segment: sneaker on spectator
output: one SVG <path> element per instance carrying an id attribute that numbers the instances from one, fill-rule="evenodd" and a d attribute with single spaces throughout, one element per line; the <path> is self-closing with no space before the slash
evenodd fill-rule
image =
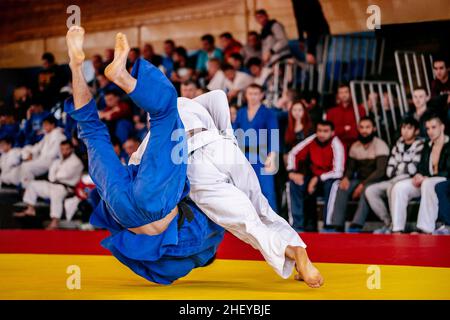
<path id="1" fill-rule="evenodd" d="M 362 231 L 363 226 L 362 228 L 362 226 L 354 225 L 350 225 L 346 232 L 349 233 L 361 233 Z"/>
<path id="2" fill-rule="evenodd" d="M 435 230 L 432 234 L 435 235 L 450 235 L 450 226 L 442 225 L 442 226 Z"/>
<path id="3" fill-rule="evenodd" d="M 334 228 L 322 228 L 320 231 L 320 233 L 339 233 L 339 231 L 338 231 Z"/>
<path id="4" fill-rule="evenodd" d="M 377 229 L 373 231 L 373 234 L 391 234 L 392 232 L 391 228 L 387 226 L 383 226 L 382 228 Z"/>

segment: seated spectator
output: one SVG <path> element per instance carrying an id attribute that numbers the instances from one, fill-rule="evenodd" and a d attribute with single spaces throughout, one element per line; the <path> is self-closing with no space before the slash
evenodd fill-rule
<path id="1" fill-rule="evenodd" d="M 162 65 L 164 69 L 166 75 L 169 79 L 171 78 L 171 74 L 173 70 L 174 66 L 173 55 L 176 47 L 174 41 L 170 39 L 168 39 L 164 41 L 164 55 L 162 59 Z"/>
<path id="2" fill-rule="evenodd" d="M 319 99 L 319 95 L 318 92 L 308 91 L 304 92 L 302 92 L 300 99 L 300 100 L 306 107 L 306 109 L 308 113 L 312 123 L 313 130 L 315 130 L 317 123 L 318 123 L 323 120 L 324 113 L 323 109 L 318 103 Z"/>
<path id="3" fill-rule="evenodd" d="M 326 119 L 334 123 L 335 128 L 335 132 L 346 148 L 347 151 L 353 143 L 358 139 L 358 135 L 357 120 L 351 99 L 350 88 L 347 84 L 343 84 L 339 86 L 337 96 L 337 106 L 330 108 L 326 114 Z M 359 115 L 360 119 L 366 116 L 365 109 L 361 106 L 359 106 Z"/>
<path id="4" fill-rule="evenodd" d="M 364 193 L 366 188 L 371 184 L 379 181 L 384 177 L 389 154 L 389 149 L 386 143 L 375 136 L 375 124 L 372 118 L 365 117 L 360 120 L 358 128 L 359 133 L 358 140 L 351 145 L 345 169 L 344 177 L 340 183 L 330 221 L 333 228 L 337 231 L 344 231 L 345 225 L 348 202 L 351 199 L 355 200 L 359 199 L 357 210 L 354 216 L 348 232 L 360 232 L 364 225 L 367 216 L 369 212 L 369 207 Z"/>
<path id="5" fill-rule="evenodd" d="M 37 177 L 47 173 L 52 163 L 58 156 L 60 149 L 60 143 L 66 139 L 66 138 L 62 129 L 56 126 L 57 120 L 51 115 L 43 120 L 43 126 L 44 136 L 37 144 L 25 146 L 22 150 L 22 159 L 23 161 L 20 167 L 20 178 L 23 189 L 27 187 L 29 183 Z"/>
<path id="6" fill-rule="evenodd" d="M 262 27 L 261 33 L 262 45 L 262 60 L 265 65 L 272 66 L 276 62 L 287 58 L 291 56 L 288 40 L 284 27 L 281 23 L 273 19 L 269 19 L 269 17 L 267 13 L 264 9 L 256 10 L 255 16 L 256 20 Z"/>
<path id="7" fill-rule="evenodd" d="M 9 137 L 0 138 L 0 151 L 1 155 L 0 160 L 0 168 L 1 172 L 0 179 L 0 186 L 18 186 L 20 183 L 20 175 L 21 153 L 21 148 L 13 148 L 13 140 Z"/>
<path id="8" fill-rule="evenodd" d="M 207 34 L 201 37 L 202 47 L 197 56 L 196 72 L 200 75 L 207 73 L 207 63 L 209 59 L 215 58 L 222 62 L 223 60 L 223 54 L 220 49 L 215 47 L 215 41 L 213 35 Z"/>
<path id="9" fill-rule="evenodd" d="M 222 68 L 226 79 L 225 83 L 225 87 L 227 92 L 227 96 L 230 102 L 237 98 L 239 93 L 243 92 L 249 85 L 253 83 L 253 79 L 254 78 L 243 72 L 237 71 L 229 64 L 225 64 Z"/>
<path id="10" fill-rule="evenodd" d="M 293 147 L 297 145 L 313 133 L 312 125 L 307 111 L 303 103 L 299 99 L 293 103 L 293 104 L 289 111 L 288 126 L 285 135 L 285 139 L 286 149 L 285 151 L 289 152 Z M 334 125 L 332 129 L 334 135 Z"/>
<path id="11" fill-rule="evenodd" d="M 186 49 L 183 47 L 177 47 L 174 52 L 173 56 L 174 66 L 173 71 L 171 75 L 171 80 L 179 91 L 181 83 L 191 79 L 194 73 L 194 66 L 192 62 L 188 57 Z"/>
<path id="12" fill-rule="evenodd" d="M 293 227 L 298 231 L 313 231 L 317 230 L 317 219 L 316 215 L 317 209 L 317 194 L 322 193 L 325 199 L 323 211 L 324 228 L 331 224 L 332 200 L 329 204 L 329 198 L 334 199 L 337 191 L 338 179 L 342 178 L 345 162 L 345 155 L 344 148 L 338 137 L 334 136 L 334 126 L 332 122 L 326 121 L 321 121 L 318 124 L 315 134 L 305 139 L 294 147 L 288 156 L 288 164 L 287 169 L 289 173 L 289 180 L 288 195 L 290 198 L 290 211 L 293 222 Z M 309 213 L 307 219 L 304 217 Z"/>
<path id="13" fill-rule="evenodd" d="M 238 109 L 236 105 L 230 105 L 230 118 L 233 129 L 237 129 L 235 128 L 235 124 L 236 122 Z"/>
<path id="14" fill-rule="evenodd" d="M 140 58 L 141 54 L 140 50 L 138 47 L 135 47 L 131 48 L 128 55 L 128 59 L 129 67 L 130 67 L 134 66 L 135 62 Z"/>
<path id="15" fill-rule="evenodd" d="M 13 142 L 13 146 L 17 146 L 19 142 L 19 134 L 20 128 L 19 123 L 15 120 L 13 112 L 13 110 L 5 108 L 1 108 L 3 109 L 0 112 L 0 139 L 10 138 Z"/>
<path id="16" fill-rule="evenodd" d="M 245 67 L 243 61 L 243 57 L 238 53 L 233 53 L 226 59 L 227 63 L 231 65 L 235 70 L 247 73 L 249 73 L 247 69 Z"/>
<path id="17" fill-rule="evenodd" d="M 23 211 L 19 212 L 14 215 L 15 217 L 36 216 L 35 206 L 38 198 L 50 199 L 50 212 L 51 222 L 46 229 L 50 230 L 57 229 L 64 210 L 64 201 L 68 195 L 74 192 L 74 188 L 80 179 L 83 171 L 83 164 L 73 151 L 73 147 L 69 139 L 60 143 L 60 158 L 53 161 L 50 167 L 48 177 L 48 181 L 42 180 L 32 181 L 26 188 L 23 198 L 23 202 L 27 204 L 27 208 Z"/>
<path id="18" fill-rule="evenodd" d="M 37 95 L 41 100 L 45 108 L 48 110 L 52 108 L 56 102 L 56 99 L 59 93 L 61 88 L 68 82 L 67 78 L 64 74 L 62 69 L 56 64 L 54 54 L 47 52 L 42 55 L 42 63 L 43 69 L 39 72 L 38 77 L 38 90 Z"/>
<path id="19" fill-rule="evenodd" d="M 221 63 L 219 59 L 218 59 L 213 58 L 208 61 L 207 74 L 206 78 L 205 78 L 207 82 L 207 89 L 211 91 L 216 90 L 225 90 L 226 88 L 225 84 L 226 82 L 226 78 L 224 73 L 221 69 Z"/>
<path id="20" fill-rule="evenodd" d="M 228 62 L 228 58 L 230 58 L 232 54 L 240 54 L 241 48 L 242 48 L 242 44 L 233 37 L 231 33 L 227 32 L 220 34 L 219 38 L 225 60 Z"/>
<path id="21" fill-rule="evenodd" d="M 394 101 L 392 101 L 394 108 L 391 108 L 390 102 L 389 95 L 387 91 L 382 92 L 382 96 L 380 100 L 378 92 L 374 91 L 368 93 L 367 97 L 368 115 L 376 121 L 374 122 L 378 122 L 380 132 L 379 133 L 380 138 L 386 141 L 391 141 L 393 144 L 397 138 L 397 131 L 394 126 L 394 119 L 401 119 L 401 114 L 399 108 L 395 106 Z M 360 105 L 364 108 L 364 103 Z"/>
<path id="22" fill-rule="evenodd" d="M 384 224 L 382 228 L 375 230 L 374 233 L 379 234 L 391 233 L 392 225 L 392 221 L 389 209 L 385 201 L 386 198 L 388 206 L 391 202 L 392 198 L 391 191 L 395 184 L 400 181 L 414 176 L 417 172 L 417 167 L 420 161 L 422 151 L 424 144 L 422 139 L 418 137 L 419 129 L 419 122 L 413 118 L 409 117 L 402 120 L 401 126 L 401 136 L 392 149 L 388 162 L 386 173 L 387 180 L 369 185 L 364 192 L 368 203 L 373 212 L 377 215 Z"/>
<path id="23" fill-rule="evenodd" d="M 427 138 L 427 135 L 425 125 L 425 121 L 426 116 L 425 116 L 427 109 L 427 102 L 429 101 L 429 97 L 424 87 L 418 87 L 414 89 L 412 97 L 413 97 L 413 102 L 414 108 L 408 112 L 407 117 L 412 117 L 419 122 L 419 135 L 423 138 Z"/>
<path id="24" fill-rule="evenodd" d="M 150 62 L 157 67 L 161 66 L 163 62 L 163 57 L 155 53 L 152 45 L 147 43 L 147 44 L 144 45 L 142 51 L 142 57 L 146 60 Z"/>
<path id="25" fill-rule="evenodd" d="M 435 190 L 437 195 L 439 208 L 438 215 L 438 219 L 443 224 L 432 233 L 438 235 L 450 235 L 450 182 L 447 178 L 447 181 L 441 182 L 436 185 Z"/>
<path id="26" fill-rule="evenodd" d="M 19 86 L 14 89 L 13 96 L 13 108 L 14 112 L 13 113 L 17 121 L 20 122 L 25 119 L 26 119 L 27 111 L 29 109 L 31 102 L 31 90 L 25 86 Z"/>
<path id="27" fill-rule="evenodd" d="M 450 90 L 449 69 L 449 65 L 445 59 L 436 56 L 433 62 L 433 67 L 435 78 L 431 84 L 431 99 L 430 104 L 435 110 L 445 121 L 450 122 Z"/>
<path id="28" fill-rule="evenodd" d="M 257 58 L 262 59 L 262 53 L 261 48 L 262 46 L 260 36 L 256 31 L 250 31 L 247 35 L 247 43 L 242 47 L 241 52 L 242 57 L 243 56 L 244 60 L 244 64 L 247 65 L 250 59 L 253 58 Z"/>
<path id="29" fill-rule="evenodd" d="M 30 107 L 27 112 L 26 117 L 26 121 L 20 133 L 21 144 L 25 145 L 29 145 L 34 144 L 38 142 L 42 139 L 44 135 L 43 128 L 43 120 L 47 118 L 50 114 L 49 112 L 44 110 L 43 103 L 38 99 L 34 99 L 31 103 Z"/>
<path id="30" fill-rule="evenodd" d="M 407 207 L 410 200 L 417 197 L 421 197 L 417 222 L 417 228 L 419 232 L 428 233 L 432 233 L 435 229 L 435 224 L 437 219 L 438 207 L 438 199 L 435 192 L 435 186 L 440 182 L 445 181 L 450 171 L 450 139 L 445 133 L 445 126 L 441 119 L 436 115 L 431 115 L 425 122 L 427 132 L 429 141 L 425 143 L 417 173 L 410 179 L 403 180 L 395 184 L 391 191 L 392 205 L 392 220 L 393 232 L 401 232 L 405 231 L 407 215 Z"/>
<path id="31" fill-rule="evenodd" d="M 104 68 L 110 64 L 113 60 L 114 58 L 114 49 L 110 48 L 106 48 L 108 49 L 105 49 L 105 57 L 103 66 Z"/>
<path id="32" fill-rule="evenodd" d="M 181 84 L 181 97 L 185 97 L 191 99 L 195 98 L 197 94 L 198 87 L 195 81 L 191 80 L 187 80 Z"/>
<path id="33" fill-rule="evenodd" d="M 99 112 L 99 117 L 107 126 L 109 130 L 110 134 L 116 136 L 122 143 L 129 137 L 132 132 L 133 126 L 130 119 L 132 115 L 131 109 L 128 103 L 121 101 L 120 93 L 116 90 L 113 89 L 105 92 L 105 108 Z"/>
<path id="34" fill-rule="evenodd" d="M 254 77 L 254 82 L 261 86 L 265 87 L 267 81 L 272 74 L 272 70 L 270 68 L 264 67 L 261 59 L 255 57 L 250 59 L 249 60 L 247 64 L 247 69 L 249 70 L 250 74 L 250 75 Z"/>
<path id="35" fill-rule="evenodd" d="M 278 158 L 278 151 L 277 141 L 272 145 L 272 137 L 278 129 L 277 119 L 272 110 L 262 104 L 264 93 L 262 87 L 256 84 L 250 84 L 245 91 L 245 97 L 248 105 L 238 110 L 237 116 L 234 125 L 236 137 L 247 158 L 251 164 L 258 178 L 263 193 L 274 211 L 277 211 L 276 196 L 273 175 L 277 169 L 276 165 Z M 266 134 L 262 134 L 262 130 L 266 130 Z M 245 136 L 252 137 L 246 140 Z"/>
<path id="36" fill-rule="evenodd" d="M 97 76 L 102 73 L 103 73 L 104 68 L 104 64 L 102 56 L 98 54 L 94 54 L 96 55 L 93 55 L 91 60 L 95 71 L 95 75 Z"/>
<path id="37" fill-rule="evenodd" d="M 105 93 L 115 90 L 120 91 L 121 89 L 119 88 L 113 83 L 107 79 L 102 70 L 99 75 L 96 76 L 96 90 L 94 95 L 97 104 L 98 110 L 102 110 L 106 107 L 105 98 Z"/>
<path id="38" fill-rule="evenodd" d="M 123 160 L 122 158 L 122 163 L 123 161 L 126 165 L 128 162 L 128 161 L 133 153 L 136 152 L 139 147 L 140 143 L 140 140 L 136 137 L 132 136 L 125 141 L 123 145 L 123 150 L 125 153 Z"/>

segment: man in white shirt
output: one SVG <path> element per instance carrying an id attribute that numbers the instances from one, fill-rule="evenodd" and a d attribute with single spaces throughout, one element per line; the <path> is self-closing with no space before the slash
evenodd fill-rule
<path id="1" fill-rule="evenodd" d="M 24 147 L 22 150 L 22 158 L 24 161 L 20 167 L 20 180 L 23 188 L 26 188 L 31 181 L 36 177 L 47 173 L 52 163 L 58 156 L 61 142 L 67 139 L 66 138 L 62 129 L 56 127 L 56 120 L 52 115 L 43 120 L 43 129 L 45 133 L 41 141 L 33 145 Z"/>
<path id="2" fill-rule="evenodd" d="M 239 93 L 243 92 L 248 86 L 254 82 L 254 78 L 246 73 L 239 71 L 235 70 L 231 65 L 227 64 L 222 67 L 222 71 L 224 72 L 226 79 L 225 83 L 225 87 L 227 92 L 228 100 L 230 101 L 233 99 L 238 97 Z"/>
<path id="3" fill-rule="evenodd" d="M 21 148 L 13 148 L 13 140 L 9 138 L 5 138 L 0 141 L 0 151 L 1 155 L 0 162 L 0 168 L 1 172 L 0 179 L 0 185 L 11 185 L 18 186 L 20 183 L 20 178 L 19 171 L 20 173 L 21 155 Z"/>
<path id="4" fill-rule="evenodd" d="M 34 207 L 38 198 L 50 199 L 50 212 L 51 222 L 47 229 L 56 229 L 63 213 L 64 201 L 67 196 L 73 191 L 73 189 L 80 179 L 83 171 L 83 164 L 73 151 L 73 147 L 70 141 L 67 140 L 60 143 L 60 150 L 61 158 L 54 160 L 50 167 L 48 177 L 49 181 L 41 180 L 31 181 L 25 190 L 23 200 L 28 206 L 24 211 L 16 213 L 14 217 L 35 216 L 36 212 Z"/>

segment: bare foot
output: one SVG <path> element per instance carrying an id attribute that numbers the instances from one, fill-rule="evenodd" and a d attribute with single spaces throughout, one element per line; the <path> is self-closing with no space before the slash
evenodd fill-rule
<path id="1" fill-rule="evenodd" d="M 296 269 L 299 274 L 295 275 L 295 279 L 299 281 L 303 281 L 312 288 L 318 288 L 323 285 L 324 281 L 322 276 L 318 270 L 311 262 L 309 258 L 305 249 L 301 247 L 293 247 L 289 246 L 287 252 L 287 256 L 296 261 Z"/>
<path id="2" fill-rule="evenodd" d="M 19 218 L 23 217 L 32 216 L 36 216 L 35 208 L 29 207 L 28 208 L 20 212 L 15 212 L 13 215 L 13 217 Z"/>
<path id="3" fill-rule="evenodd" d="M 115 82 L 119 81 L 128 73 L 126 69 L 126 65 L 128 56 L 130 49 L 126 35 L 122 33 L 117 33 L 116 38 L 115 48 L 114 55 L 114 59 L 105 69 L 105 75 L 110 81 Z"/>
<path id="4" fill-rule="evenodd" d="M 77 26 L 71 26 L 68 31 L 66 35 L 66 40 L 70 62 L 69 64 L 74 65 L 81 65 L 85 59 L 85 55 L 83 51 L 84 31 L 83 27 Z"/>

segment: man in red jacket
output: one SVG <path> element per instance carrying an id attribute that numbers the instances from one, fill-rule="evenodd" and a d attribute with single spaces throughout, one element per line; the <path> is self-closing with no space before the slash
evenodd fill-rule
<path id="1" fill-rule="evenodd" d="M 357 121 L 351 98 L 349 85 L 343 84 L 339 86 L 337 96 L 337 106 L 329 109 L 326 114 L 326 119 L 334 124 L 335 128 L 335 133 L 343 143 L 347 151 L 353 142 L 355 142 L 358 138 Z M 361 105 L 358 106 L 359 118 L 363 118 L 366 114 L 364 107 Z"/>
<path id="2" fill-rule="evenodd" d="M 288 192 L 290 201 L 289 210 L 289 216 L 294 228 L 298 231 L 306 230 L 313 231 L 317 230 L 316 205 L 316 200 L 318 193 L 322 192 L 325 199 L 323 217 L 325 226 L 331 222 L 328 216 L 328 212 L 333 212 L 332 208 L 328 208 L 328 203 L 333 206 L 335 197 L 339 184 L 339 179 L 343 176 L 345 157 L 344 147 L 339 138 L 334 135 L 334 126 L 332 122 L 328 121 L 322 121 L 318 122 L 315 134 L 307 138 L 293 148 L 289 154 L 287 167 L 289 174 Z M 310 213 L 306 217 L 305 213 Z M 328 199 L 332 199 L 329 203 Z"/>

